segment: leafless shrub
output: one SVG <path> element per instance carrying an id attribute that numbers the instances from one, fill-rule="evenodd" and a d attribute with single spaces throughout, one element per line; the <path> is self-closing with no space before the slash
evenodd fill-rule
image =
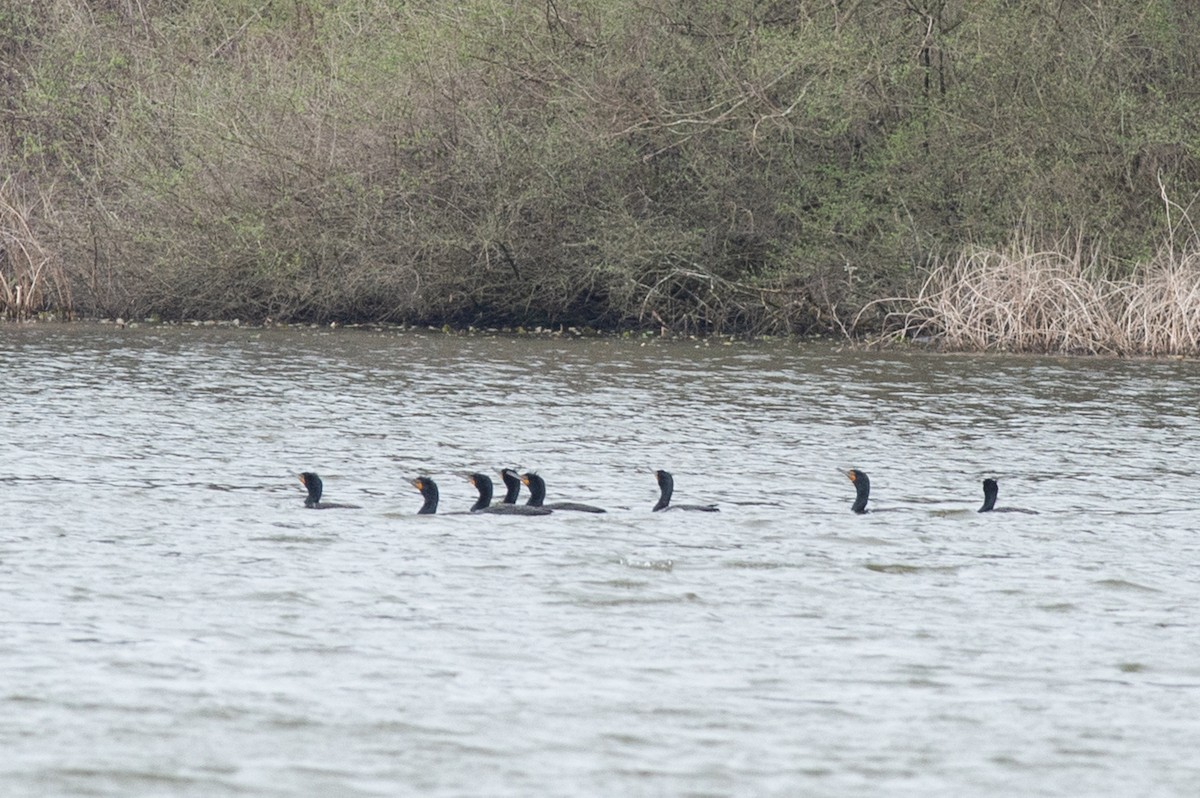
<path id="1" fill-rule="evenodd" d="M 644 282 L 636 283 L 636 292 L 642 297 L 636 321 L 641 325 L 655 323 L 662 329 L 689 334 L 717 333 L 735 331 L 751 335 L 801 332 L 812 327 L 819 309 L 806 287 L 781 278 L 737 281 L 724 278 L 705 270 L 696 264 L 680 263 L 649 273 Z"/>
<path id="2" fill-rule="evenodd" d="M 678 332 L 847 332 L 856 309 L 878 296 L 909 294 L 933 253 L 955 251 L 962 241 L 998 241 L 1022 211 L 1042 230 L 1103 230 L 1106 252 L 1127 260 L 1144 252 L 1164 221 L 1155 196 L 1200 192 L 1200 159 L 1189 124 L 1199 17 L 1179 4 L 1155 14 L 1127 14 L 1122 4 L 1066 4 L 1052 15 L 1029 3 L 865 3 L 656 0 L 442 3 L 422 1 L 46 0 L 7 3 L 0 15 L 0 175 L 21 174 L 23 186 L 54 186 L 54 213 L 39 205 L 25 226 L 70 276 L 80 312 L 103 315 L 554 326 L 659 327 Z M 1161 347 L 1185 346 L 1188 328 L 1165 325 L 1153 303 L 1187 298 L 1185 260 L 1171 287 L 1143 306 L 1093 270 L 1098 254 L 1023 245 L 1012 251 L 972 250 L 937 266 L 915 302 L 874 302 L 858 330 L 877 334 L 883 322 L 956 345 L 1123 352 L 1148 324 L 1163 332 Z M 6 225 L 27 247 L 7 246 L 5 281 L 36 274 L 41 300 L 22 287 L 20 306 L 49 305 L 50 267 L 17 224 Z M 1175 230 L 1187 209 L 1167 203 L 1167 228 Z M 1116 339 L 1098 332 L 1124 324 Z"/>

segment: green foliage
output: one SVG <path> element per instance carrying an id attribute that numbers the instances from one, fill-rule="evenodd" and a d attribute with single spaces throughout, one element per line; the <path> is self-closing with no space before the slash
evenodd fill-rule
<path id="1" fill-rule="evenodd" d="M 175 316 L 664 327 L 693 330 L 797 331 L 833 329 L 871 299 L 909 289 L 932 259 L 968 244 L 1001 247 L 1015 235 L 1054 238 L 1069 232 L 1130 262 L 1153 251 L 1165 233 L 1163 194 L 1185 203 L 1200 190 L 1200 113 L 1191 100 L 1200 72 L 1194 53 L 1200 15 L 1172 0 L 1078 4 L 1045 0 L 863 4 L 742 0 L 475 0 L 471 2 L 178 0 L 100 5 L 70 0 L 31 4 L 0 2 L 0 47 L 11 93 L 4 109 L 2 167 L 55 189 L 53 210 L 35 226 L 74 277 L 76 302 L 94 312 Z"/>

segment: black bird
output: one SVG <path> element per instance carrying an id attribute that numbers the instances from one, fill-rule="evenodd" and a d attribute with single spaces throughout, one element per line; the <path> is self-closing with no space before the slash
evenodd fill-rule
<path id="1" fill-rule="evenodd" d="M 675 510 L 674 509 L 689 511 L 717 512 L 718 508 L 716 504 L 699 505 L 689 504 L 670 505 L 670 501 L 673 493 L 673 475 L 665 470 L 655 470 L 655 474 L 660 490 L 660 498 L 653 508 L 653 511 Z"/>
<path id="2" fill-rule="evenodd" d="M 482 513 L 531 516 L 538 515 L 549 515 L 552 511 L 546 508 L 535 506 L 507 504 L 492 505 L 493 483 L 489 477 L 481 473 L 473 473 L 467 476 L 467 480 L 478 490 L 479 498 L 470 509 L 472 513 Z"/>
<path id="3" fill-rule="evenodd" d="M 870 481 L 867 475 L 863 472 L 857 469 L 852 469 L 846 473 L 848 477 L 855 486 L 856 490 L 856 498 L 851 507 L 852 511 L 858 514 L 864 514 L 868 512 L 866 508 L 868 502 L 870 489 Z"/>
<path id="4" fill-rule="evenodd" d="M 602 508 L 586 504 L 571 502 L 556 502 L 545 505 L 544 500 L 546 489 L 544 479 L 537 474 L 530 472 L 521 476 L 521 482 L 529 488 L 531 496 L 527 501 L 526 506 L 538 508 L 545 507 L 553 510 L 587 512 L 592 513 L 602 513 L 607 512 Z"/>
<path id="5" fill-rule="evenodd" d="M 514 468 L 506 468 L 501 471 L 502 479 L 506 487 L 506 493 L 502 504 L 511 505 L 516 504 L 520 491 L 522 483 L 519 473 Z"/>
<path id="6" fill-rule="evenodd" d="M 305 507 L 312 509 L 361 509 L 358 505 L 321 502 L 323 483 L 320 477 L 315 472 L 304 472 L 299 474 L 299 479 L 308 492 L 305 502 Z"/>
<path id="7" fill-rule="evenodd" d="M 411 480 L 411 484 L 420 492 L 424 499 L 422 507 L 418 510 L 418 514 L 436 514 L 439 498 L 439 492 L 436 484 L 429 476 L 420 476 Z"/>
<path id="8" fill-rule="evenodd" d="M 998 496 L 998 483 L 996 479 L 990 478 L 983 479 L 984 502 L 978 511 L 979 513 L 990 512 L 1017 512 L 1029 514 L 1038 514 L 1037 511 L 1023 508 L 1013 508 L 1007 507 L 995 508 L 995 503 Z"/>

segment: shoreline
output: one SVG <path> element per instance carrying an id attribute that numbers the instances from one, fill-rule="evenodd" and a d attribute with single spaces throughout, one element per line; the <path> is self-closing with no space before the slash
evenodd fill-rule
<path id="1" fill-rule="evenodd" d="M 69 319 L 48 318 L 0 319 L 0 330 L 24 327 L 90 327 L 123 330 L 173 329 L 268 331 L 325 332 L 332 333 L 343 331 L 446 336 L 464 338 L 531 338 L 573 340 L 610 340 L 679 343 L 691 343 L 703 346 L 745 344 L 817 344 L 879 352 L 926 354 L 945 356 L 986 356 L 1004 358 L 1088 359 L 1110 361 L 1154 361 L 1167 362 L 1200 361 L 1200 354 L 1161 354 L 1019 350 L 999 348 L 973 349 L 943 347 L 935 340 L 902 339 L 894 335 L 871 335 L 853 336 L 812 333 L 801 335 L 726 333 L 694 334 L 645 330 L 605 330 L 594 328 L 565 326 L 555 329 L 539 326 L 460 327 L 383 322 L 280 322 L 250 323 L 239 320 L 162 320 L 156 319 L 126 320 L 122 318 L 85 317 Z"/>

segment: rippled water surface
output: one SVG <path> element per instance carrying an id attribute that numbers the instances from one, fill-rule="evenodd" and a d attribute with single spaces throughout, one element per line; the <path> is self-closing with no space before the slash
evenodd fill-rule
<path id="1" fill-rule="evenodd" d="M 1194 795 L 1200 780 L 1200 493 L 1197 482 L 1200 364 L 883 354 L 819 346 L 464 337 L 347 330 L 124 329 L 86 326 L 0 326 L 0 751 L 3 795 L 648 795 L 971 796 Z M 443 511 L 465 510 L 474 493 L 459 473 L 512 465 L 541 472 L 550 497 L 603 504 L 610 512 L 529 518 L 414 513 L 421 501 L 407 480 L 423 472 L 440 482 Z M 677 501 L 719 501 L 721 513 L 653 513 L 655 467 L 675 472 Z M 306 511 L 297 471 L 320 471 L 328 500 L 361 504 L 362 510 Z M 1000 477 L 1000 504 L 1037 509 L 1041 514 L 977 514 L 982 476 Z M 876 513 L 855 517 L 846 467 L 870 473 Z"/>

